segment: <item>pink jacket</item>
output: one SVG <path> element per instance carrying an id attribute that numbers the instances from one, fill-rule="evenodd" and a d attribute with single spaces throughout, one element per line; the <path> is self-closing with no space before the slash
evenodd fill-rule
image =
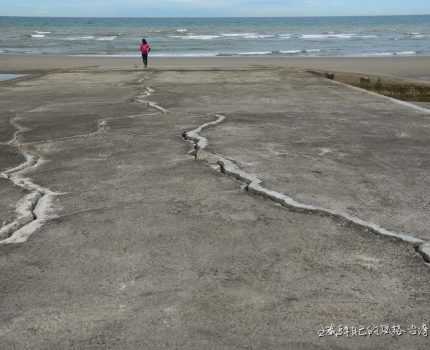
<path id="1" fill-rule="evenodd" d="M 148 54 L 151 50 L 151 48 L 149 44 L 141 44 L 140 46 L 140 50 L 142 54 Z"/>

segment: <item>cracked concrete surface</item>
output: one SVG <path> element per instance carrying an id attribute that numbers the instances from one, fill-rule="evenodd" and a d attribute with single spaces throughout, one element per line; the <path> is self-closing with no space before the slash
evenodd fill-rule
<path id="1" fill-rule="evenodd" d="M 282 193 L 303 193 L 310 203 L 373 204 L 368 200 L 380 196 L 379 188 L 367 193 L 360 203 L 354 195 L 357 179 L 371 172 L 375 179 L 381 169 L 363 155 L 352 165 L 348 153 L 353 149 L 348 142 L 356 141 L 348 116 L 352 115 L 359 126 L 353 131 L 374 130 L 374 139 L 368 144 L 379 156 L 396 151 L 378 146 L 376 135 L 385 140 L 386 132 L 382 125 L 390 114 L 386 128 L 410 135 L 402 159 L 414 158 L 386 179 L 394 179 L 407 202 L 418 192 L 414 181 L 402 182 L 402 178 L 419 179 L 423 199 L 428 186 L 417 176 L 425 165 L 425 117 L 339 88 L 303 73 L 276 69 L 245 69 L 224 71 L 174 70 L 139 73 L 127 71 L 56 73 L 0 88 L 0 116 L 16 115 L 25 129 L 18 142 L 46 161 L 28 174 L 34 183 L 64 195 L 55 198 L 56 217 L 47 221 L 24 244 L 0 246 L 0 341 L 4 349 L 384 349 L 427 349 L 427 337 L 318 338 L 318 328 L 333 324 L 364 325 L 390 323 L 407 325 L 425 322 L 429 314 L 430 271 L 412 245 L 390 238 L 382 237 L 323 216 L 291 212 L 263 198 L 246 194 L 232 179 L 210 169 L 200 161 L 193 161 L 180 135 L 186 130 L 198 130 L 210 143 L 200 143 L 201 161 L 209 154 L 220 155 Z M 397 228 L 401 215 L 423 215 L 423 209 L 400 211 L 397 201 L 386 201 L 369 219 Z M 326 122 L 338 140 L 315 143 Z M 318 161 L 343 151 L 343 163 L 334 157 L 326 173 Z M 0 156 L 1 172 L 23 161 Z M 132 103 L 149 88 L 153 88 L 141 103 Z M 320 171 L 321 181 L 307 175 L 309 171 Z M 425 223 L 411 225 L 410 220 L 404 224 L 411 229 L 424 227 Z M 106 120 L 105 130 L 96 134 L 101 120 Z M 149 98 L 168 113 L 148 104 Z M 211 122 L 228 117 L 215 127 Z M 17 196 L 7 194 L 14 203 Z M 345 182 L 345 173 L 353 176 Z M 198 126 L 214 126 L 206 130 Z M 423 236 L 426 231 L 416 229 Z"/>
<path id="2" fill-rule="evenodd" d="M 344 212 L 396 232 L 403 232 L 424 240 L 430 238 L 428 227 L 429 210 L 428 191 L 430 187 L 428 172 L 428 114 L 396 105 L 385 99 L 333 85 L 323 80 L 298 73 L 293 74 L 275 89 L 269 84 L 259 87 L 263 97 L 252 102 L 247 96 L 240 96 L 232 87 L 230 91 L 225 91 L 227 98 L 221 99 L 217 88 L 206 98 L 209 105 L 222 105 L 222 112 L 228 115 L 228 120 L 211 132 L 211 145 L 215 151 L 234 159 L 240 164 L 242 169 L 259 177 L 268 187 L 287 194 L 301 202 Z M 246 106 L 252 113 L 243 109 L 232 110 L 228 104 L 236 98 L 242 100 L 242 106 Z M 248 94 L 256 93 L 257 86 L 248 86 Z"/>
<path id="3" fill-rule="evenodd" d="M 204 160 L 214 168 L 219 167 L 221 173 L 231 176 L 243 182 L 245 191 L 265 197 L 293 211 L 311 214 L 327 216 L 356 227 L 379 235 L 395 238 L 410 244 L 421 254 L 426 262 L 430 262 L 430 251 L 429 249 L 430 243 L 422 240 L 411 234 L 400 233 L 388 230 L 375 224 L 350 215 L 346 213 L 320 207 L 299 202 L 287 195 L 264 187 L 263 181 L 254 175 L 245 172 L 237 166 L 237 162 L 228 159 L 218 154 L 207 153 L 203 151 L 208 145 L 208 141 L 206 137 L 200 135 L 201 132 L 208 127 L 217 125 L 223 122 L 227 118 L 222 115 L 218 115 L 215 121 L 206 123 L 191 131 L 182 133 L 184 140 L 191 141 L 194 145 L 193 149 L 195 154 L 195 159 L 197 159 L 197 151 L 201 155 L 204 152 Z"/>
<path id="4" fill-rule="evenodd" d="M 20 134 L 29 130 L 20 125 L 15 119 L 11 119 L 11 124 L 16 130 L 11 140 L 4 145 L 13 146 L 21 153 L 25 161 L 13 168 L 10 168 L 0 173 L 3 178 L 10 181 L 14 186 L 19 187 L 29 193 L 18 201 L 16 205 L 16 217 L 13 221 L 4 223 L 0 228 L 0 244 L 19 243 L 23 243 L 39 228 L 40 228 L 49 217 L 49 213 L 53 197 L 60 194 L 56 193 L 33 182 L 29 177 L 25 176 L 28 172 L 37 168 L 43 163 L 42 159 L 32 154 L 23 147 L 19 140 Z"/>

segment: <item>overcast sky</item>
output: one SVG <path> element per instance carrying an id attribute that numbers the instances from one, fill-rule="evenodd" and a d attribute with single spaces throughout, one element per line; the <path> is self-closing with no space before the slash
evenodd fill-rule
<path id="1" fill-rule="evenodd" d="M 0 15 L 23 16 L 96 16 L 115 17 L 119 16 L 142 17 L 165 17 L 232 16 L 292 16 L 347 15 L 383 15 L 406 14 L 430 14 L 430 0 L 297 0 L 151 0 L 19 0 L 0 0 Z"/>

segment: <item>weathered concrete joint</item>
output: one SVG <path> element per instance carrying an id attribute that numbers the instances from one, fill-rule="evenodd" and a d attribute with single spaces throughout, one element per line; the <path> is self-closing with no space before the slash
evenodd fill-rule
<path id="1" fill-rule="evenodd" d="M 416 247 L 416 251 L 420 254 L 427 263 L 430 263 L 430 242 L 426 242 L 426 243 L 421 244 Z"/>
<path id="2" fill-rule="evenodd" d="M 217 162 L 217 163 L 219 166 L 220 171 L 222 174 L 226 174 L 224 162 L 220 160 L 220 161 Z"/>
<path id="3" fill-rule="evenodd" d="M 19 134 L 28 129 L 22 128 L 14 119 L 10 123 L 17 129 L 12 139 L 8 144 L 16 147 L 24 157 L 25 161 L 16 167 L 12 168 L 0 173 L 0 176 L 10 181 L 13 185 L 24 189 L 30 193 L 17 202 L 16 208 L 17 216 L 15 220 L 0 227 L 0 244 L 21 243 L 25 242 L 49 217 L 48 212 L 50 204 L 54 196 L 61 195 L 35 183 L 29 178 L 24 176 L 29 170 L 37 168 L 43 163 L 42 159 L 25 150 L 19 141 Z"/>
<path id="4" fill-rule="evenodd" d="M 281 205 L 291 211 L 300 213 L 318 215 L 331 218 L 345 225 L 349 225 L 356 228 L 379 235 L 396 239 L 411 244 L 420 253 L 427 262 L 430 262 L 430 244 L 419 238 L 411 234 L 395 232 L 384 228 L 378 225 L 340 211 L 320 207 L 299 202 L 287 195 L 264 187 L 261 180 L 256 176 L 243 171 L 235 162 L 218 154 L 206 152 L 205 160 L 209 166 L 220 171 L 221 173 L 232 177 L 244 183 L 243 188 L 248 192 L 263 197 Z M 182 133 L 184 140 L 200 146 L 202 151 L 208 146 L 208 139 L 199 134 L 205 128 L 216 125 L 224 121 L 226 117 L 221 115 L 217 115 L 217 119 L 212 122 L 206 123 L 191 131 Z"/>
<path id="5" fill-rule="evenodd" d="M 204 137 L 200 135 L 200 132 L 205 129 L 209 127 L 217 125 L 223 122 L 226 118 L 224 115 L 217 114 L 216 117 L 218 118 L 214 121 L 210 122 L 202 124 L 202 125 L 195 129 L 188 132 L 185 132 L 186 138 L 187 136 L 186 140 L 194 144 L 192 146 L 197 145 L 201 151 L 205 150 L 208 144 L 208 140 Z"/>
<path id="6" fill-rule="evenodd" d="M 34 209 L 40 199 L 44 194 L 38 191 L 36 191 L 27 195 L 23 198 L 17 203 L 17 212 L 18 216 L 12 223 L 7 224 L 0 228 L 0 240 L 6 239 L 10 237 L 16 231 L 36 219 L 34 213 Z"/>
<path id="7" fill-rule="evenodd" d="M 194 155 L 194 159 L 197 160 L 198 158 L 199 146 L 196 142 L 196 144 L 194 144 L 194 149 L 193 153 Z"/>
<path id="8" fill-rule="evenodd" d="M 155 91 L 155 90 L 149 87 L 147 87 L 144 92 L 136 97 L 135 97 L 134 101 L 145 105 L 151 108 L 155 109 L 164 114 L 168 113 L 168 110 L 164 108 L 155 102 L 153 101 L 149 101 L 147 98 L 151 96 Z"/>

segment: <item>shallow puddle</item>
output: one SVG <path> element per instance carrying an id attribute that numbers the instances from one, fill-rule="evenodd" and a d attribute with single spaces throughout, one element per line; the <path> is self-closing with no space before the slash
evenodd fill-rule
<path id="1" fill-rule="evenodd" d="M 0 81 L 12 80 L 23 76 L 24 75 L 10 74 L 0 74 Z"/>

